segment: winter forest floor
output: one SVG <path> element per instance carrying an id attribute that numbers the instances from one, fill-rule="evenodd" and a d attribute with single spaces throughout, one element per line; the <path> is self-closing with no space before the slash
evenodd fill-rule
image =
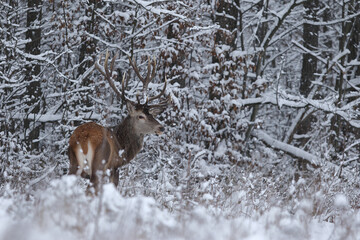
<path id="1" fill-rule="evenodd" d="M 118 187 L 108 183 L 103 185 L 98 196 L 86 193 L 87 181 L 73 176 L 63 175 L 64 169 L 58 164 L 48 163 L 42 172 L 32 172 L 30 163 L 27 170 L 22 166 L 22 175 L 11 183 L 1 186 L 0 207 L 0 239 L 55 239 L 207 239 L 250 239 L 254 240 L 279 239 L 360 239 L 360 212 L 351 206 L 355 200 L 347 196 L 351 183 L 337 177 L 323 179 L 333 174 L 316 170 L 312 172 L 313 177 L 299 178 L 296 182 L 293 177 L 282 174 L 286 167 L 279 164 L 275 167 L 257 165 L 239 166 L 227 164 L 208 163 L 200 158 L 196 159 L 190 169 L 186 167 L 181 170 L 173 166 L 185 163 L 164 155 L 161 159 L 149 160 L 143 152 L 133 163 L 122 168 L 120 183 Z"/>
<path id="2" fill-rule="evenodd" d="M 0 0 L 0 240 L 67 240 L 75 239 L 160 240 L 164 239 L 209 240 L 279 240 L 298 239 L 327 240 L 360 240 L 360 0 L 179 0 L 173 1 L 153 0 Z M 103 183 L 99 195 L 86 194 L 88 181 L 67 175 L 69 168 L 68 149 L 70 136 L 80 124 L 93 121 L 105 127 L 115 126 L 131 112 L 130 101 L 137 102 L 147 116 L 155 117 L 166 130 L 161 136 L 145 136 L 143 148 L 129 164 L 121 168 L 119 186 Z M 128 127 L 128 132 L 135 136 L 137 145 L 145 132 L 135 135 L 135 128 Z"/>

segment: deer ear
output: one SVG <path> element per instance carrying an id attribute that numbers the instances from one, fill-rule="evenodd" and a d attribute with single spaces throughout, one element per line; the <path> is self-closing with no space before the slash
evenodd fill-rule
<path id="1" fill-rule="evenodd" d="M 127 101 L 126 103 L 127 109 L 129 113 L 129 115 L 132 115 L 135 111 L 135 107 L 131 102 Z"/>
<path id="2" fill-rule="evenodd" d="M 151 108 L 149 111 L 149 112 L 152 116 L 156 116 L 162 113 L 165 109 L 165 107 L 153 107 L 155 108 Z"/>

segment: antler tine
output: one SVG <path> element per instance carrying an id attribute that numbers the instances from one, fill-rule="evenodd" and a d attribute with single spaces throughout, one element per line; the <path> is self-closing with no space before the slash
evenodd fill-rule
<path id="1" fill-rule="evenodd" d="M 122 100 L 125 101 L 126 101 L 125 92 L 125 84 L 126 72 L 124 72 L 122 80 Z"/>
<path id="2" fill-rule="evenodd" d="M 147 73 L 145 81 L 147 84 L 149 81 L 151 69 L 151 63 L 149 55 L 148 57 L 148 62 Z M 144 84 L 145 86 L 145 83 Z"/>
<path id="3" fill-rule="evenodd" d="M 148 60 L 148 68 L 147 75 L 145 81 L 144 83 L 143 81 L 143 91 L 145 94 L 148 88 L 149 83 L 154 79 L 156 72 L 156 63 L 155 56 L 152 62 L 149 55 Z M 152 65 L 152 70 L 151 68 Z"/>
<path id="4" fill-rule="evenodd" d="M 99 64 L 100 61 L 102 57 L 102 54 L 100 54 L 98 60 L 95 61 L 95 67 L 102 75 L 106 76 L 106 75 L 103 69 Z"/>
<path id="5" fill-rule="evenodd" d="M 156 68 L 156 62 L 154 58 L 154 61 L 151 61 L 150 56 L 148 56 L 148 64 L 146 77 L 143 82 L 143 86 L 142 93 L 144 99 L 146 99 L 145 102 L 146 103 L 147 103 L 148 95 L 147 97 L 148 86 L 149 84 L 155 76 Z"/>
<path id="6" fill-rule="evenodd" d="M 115 66 L 115 61 L 118 56 L 118 53 L 116 53 L 111 61 L 110 67 L 110 71 L 113 72 L 114 64 Z"/>
<path id="7" fill-rule="evenodd" d="M 172 99 L 170 95 L 169 94 L 166 98 L 157 104 L 148 105 L 149 108 L 152 109 L 159 109 L 161 111 L 165 110 L 169 104 L 170 103 L 172 102 Z"/>
<path id="8" fill-rule="evenodd" d="M 104 65 L 105 72 L 107 77 L 113 77 L 109 74 L 112 74 L 112 72 L 110 73 L 108 69 L 108 63 L 109 53 L 108 48 L 106 51 Z"/>
<path id="9" fill-rule="evenodd" d="M 143 81 L 143 91 L 147 91 L 148 85 L 152 80 L 155 76 L 156 64 L 155 57 L 153 61 L 152 62 L 149 55 L 148 57 L 148 65 L 147 74 L 146 78 L 144 83 Z M 151 68 L 152 65 L 152 70 Z"/>
<path id="10" fill-rule="evenodd" d="M 137 67 L 137 66 L 133 61 L 131 57 L 129 55 L 129 61 L 136 74 L 141 81 L 144 82 L 144 80 L 140 73 L 138 68 Z"/>
<path id="11" fill-rule="evenodd" d="M 156 70 L 156 61 L 151 61 L 150 57 L 148 57 L 148 63 L 146 76 L 145 78 L 141 75 L 136 63 L 131 57 L 129 57 L 129 61 L 136 74 L 140 80 L 143 84 L 142 93 L 143 98 L 146 99 L 147 99 L 147 94 L 148 86 L 151 81 L 155 76 Z M 137 95 L 137 100 L 139 105 L 141 101 L 139 95 Z"/>
<path id="12" fill-rule="evenodd" d="M 165 92 L 167 85 L 167 79 L 165 75 L 165 80 L 164 85 L 162 90 L 158 95 L 151 97 L 147 99 L 146 103 L 148 103 L 156 99 L 161 97 L 161 96 L 165 94 Z"/>
<path id="13" fill-rule="evenodd" d="M 153 67 L 151 76 L 151 80 L 154 79 L 156 72 L 156 60 L 154 56 L 153 58 Z"/>
<path id="14" fill-rule="evenodd" d="M 131 57 L 129 57 L 129 61 L 136 74 L 140 80 L 143 84 L 143 90 L 142 88 L 143 94 L 142 93 L 144 99 L 145 98 L 146 99 L 144 104 L 146 105 L 150 102 L 161 97 L 161 96 L 165 94 L 165 92 L 167 85 L 167 80 L 165 76 L 165 81 L 164 86 L 162 90 L 158 95 L 151 97 L 147 97 L 147 92 L 149 83 L 155 78 L 156 72 L 156 60 L 154 56 L 152 61 L 150 57 L 148 57 L 148 63 L 146 77 L 141 76 L 140 72 L 136 64 Z M 156 107 L 165 106 L 168 102 L 168 100 L 166 100 L 157 105 L 151 105 Z M 138 94 L 137 99 L 139 105 L 140 103 L 140 99 Z"/>
<path id="15" fill-rule="evenodd" d="M 126 76 L 126 72 L 124 72 L 122 80 L 122 93 L 121 91 L 122 95 L 122 100 L 126 102 L 131 102 L 134 106 L 135 104 L 136 103 L 132 101 L 126 97 L 125 90 L 126 86 L 125 84 Z"/>
<path id="16" fill-rule="evenodd" d="M 114 91 L 119 99 L 123 99 L 122 94 L 117 88 L 112 78 L 113 69 L 114 67 L 115 61 L 117 57 L 117 54 L 115 54 L 115 55 L 111 61 L 110 72 L 109 71 L 108 66 L 108 62 L 109 54 L 108 49 L 106 52 L 104 66 L 100 66 L 100 61 L 102 57 L 102 54 L 100 54 L 99 58 L 96 62 L 95 60 L 95 66 L 98 71 L 103 75 L 108 82 L 111 87 Z"/>

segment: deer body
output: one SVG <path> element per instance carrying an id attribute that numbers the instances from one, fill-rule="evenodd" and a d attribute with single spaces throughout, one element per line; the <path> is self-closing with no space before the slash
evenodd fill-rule
<path id="1" fill-rule="evenodd" d="M 167 103 L 167 101 L 157 105 L 148 105 L 148 98 L 144 104 L 132 102 L 124 97 L 124 76 L 122 84 L 122 94 L 116 89 L 111 76 L 114 63 L 114 58 L 111 63 L 111 72 L 106 68 L 108 53 L 105 60 L 105 69 L 101 69 L 97 64 L 96 66 L 99 70 L 106 78 L 117 95 L 125 100 L 127 109 L 129 114 L 119 125 L 114 128 L 107 128 L 92 122 L 86 123 L 76 128 L 70 138 L 68 153 L 70 161 L 69 174 L 76 174 L 90 179 L 97 191 L 98 181 L 98 173 L 110 170 L 110 180 L 116 185 L 118 185 L 119 175 L 119 168 L 133 159 L 141 149 L 143 145 L 144 134 L 162 134 L 164 127 L 153 117 L 162 112 Z M 136 66 L 131 60 L 131 64 L 140 78 L 144 85 L 143 90 L 146 90 L 148 84 L 154 76 L 155 63 L 154 62 L 152 74 L 147 74 L 147 78 L 143 80 Z M 154 100 L 159 97 L 165 92 L 166 82 L 162 93 L 150 99 Z M 150 62 L 147 70 L 150 71 Z"/>
<path id="2" fill-rule="evenodd" d="M 111 169 L 113 164 L 121 166 L 122 160 L 116 153 L 121 149 L 121 145 L 115 137 L 114 133 L 109 129 L 103 127 L 95 123 L 91 122 L 82 125 L 77 128 L 72 135 L 69 142 L 69 151 L 70 165 L 69 174 L 77 174 L 82 176 L 91 178 L 95 173 L 94 171 L 101 169 Z"/>

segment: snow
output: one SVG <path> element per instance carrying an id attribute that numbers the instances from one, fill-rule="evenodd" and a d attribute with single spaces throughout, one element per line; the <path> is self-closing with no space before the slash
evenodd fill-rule
<path id="1" fill-rule="evenodd" d="M 222 141 L 221 141 L 217 148 L 215 152 L 215 156 L 218 157 L 222 157 L 224 154 L 225 156 L 226 150 L 227 152 L 226 141 L 224 140 Z"/>
<path id="2" fill-rule="evenodd" d="M 353 22 L 360 13 L 343 12 L 343 8 L 334 1 L 318 12 L 319 16 L 327 10 L 329 20 L 307 18 L 304 14 L 303 0 L 275 1 L 260 5 L 258 0 L 242 1 L 231 9 L 241 11 L 234 15 L 215 1 L 175 1 L 131 0 L 126 1 L 108 1 L 96 7 L 83 1 L 62 5 L 58 8 L 51 2 L 43 2 L 41 20 L 34 21 L 29 29 L 26 16 L 30 12 L 24 1 L 2 4 L 1 15 L 3 43 L 0 79 L 0 239 L 246 239 L 360 239 L 359 188 L 359 103 L 359 59 L 351 59 L 357 52 L 349 31 L 346 45 L 338 35 L 349 20 Z M 92 120 L 111 127 L 126 116 L 126 106 L 114 98 L 113 92 L 92 64 L 98 54 L 106 49 L 119 54 L 114 66 L 118 73 L 127 73 L 129 77 L 125 91 L 133 100 L 141 87 L 128 62 L 128 56 L 133 56 L 141 68 L 141 74 L 145 74 L 147 54 L 158 59 L 155 83 L 149 83 L 150 91 L 160 90 L 165 76 L 169 78 L 167 92 L 173 100 L 168 109 L 158 117 L 167 129 L 161 137 L 146 136 L 143 149 L 132 162 L 120 169 L 119 186 L 100 184 L 99 194 L 95 196 L 88 188 L 89 180 L 66 175 L 69 163 L 67 151 L 69 137 L 77 125 Z M 302 54 L 310 54 L 317 65 L 309 96 L 305 97 L 298 93 L 302 75 Z M 304 23 L 329 27 L 319 32 L 319 48 L 312 50 L 302 33 Z M 39 55 L 28 53 L 26 45 L 31 42 L 26 33 L 32 27 L 41 29 Z M 305 133 L 298 133 L 304 119 L 311 120 L 311 129 Z M 42 97 L 30 92 L 32 83 L 40 83 Z M 344 7 L 348 10 L 353 1 L 346 1 Z M 40 147 L 32 147 L 30 143 L 38 143 Z M 120 78 L 114 84 L 120 88 Z M 343 86 L 338 81 L 344 77 Z"/>
<path id="3" fill-rule="evenodd" d="M 339 195 L 336 195 L 334 202 L 334 206 L 337 208 L 347 208 L 349 207 L 349 203 L 346 196 L 342 194 L 337 194 Z"/>
<path id="4" fill-rule="evenodd" d="M 132 11 L 125 12 L 116 10 L 116 11 L 113 12 L 114 16 L 119 17 L 125 18 L 124 19 L 125 22 L 129 21 L 129 19 L 130 19 L 133 14 L 134 16 L 134 12 Z"/>
<path id="5" fill-rule="evenodd" d="M 214 215 L 210 213 L 209 208 L 199 205 L 190 210 L 186 210 L 179 212 L 171 212 L 161 207 L 154 198 L 144 196 L 122 197 L 113 184 L 105 184 L 99 196 L 88 196 L 75 176 L 65 176 L 60 179 L 53 180 L 49 188 L 38 192 L 29 200 L 19 199 L 19 195 L 9 192 L 0 198 L 0 239 L 55 239 L 142 239 L 189 239 L 200 240 L 214 239 L 218 240 L 227 239 L 263 240 L 272 239 L 340 239 L 343 230 L 340 222 L 336 223 L 322 222 L 311 218 L 309 214 L 312 208 L 312 204 L 309 200 L 301 203 L 298 211 L 293 214 L 288 213 L 285 208 L 273 207 L 261 215 L 247 216 L 240 216 L 233 218 L 228 218 L 221 214 Z M 335 207 L 343 206 L 348 203 L 344 196 L 338 195 L 335 200 Z M 243 191 L 233 194 L 233 208 L 238 204 L 237 199 L 241 200 L 244 195 Z M 205 194 L 202 198 L 207 201 L 213 200 L 213 195 Z M 359 234 L 360 230 L 351 227 L 353 235 Z"/>
<path id="6" fill-rule="evenodd" d="M 165 9 L 152 7 L 153 4 L 157 2 L 148 1 L 138 0 L 131 0 L 133 1 L 141 6 L 145 9 L 153 13 L 158 15 L 165 14 L 172 15 L 170 16 L 176 17 L 180 19 L 187 19 L 186 17 L 182 15 L 175 12 L 176 11 L 172 11 Z"/>

